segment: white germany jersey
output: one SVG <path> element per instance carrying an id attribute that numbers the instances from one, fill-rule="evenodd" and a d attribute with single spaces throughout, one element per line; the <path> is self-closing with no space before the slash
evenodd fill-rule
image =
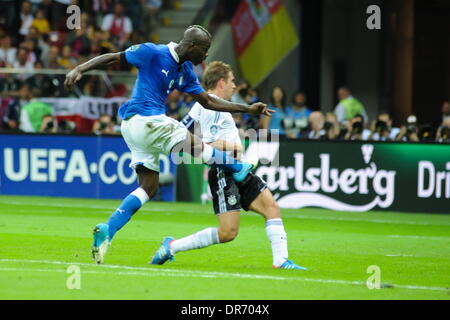
<path id="1" fill-rule="evenodd" d="M 223 140 L 235 143 L 241 144 L 239 133 L 231 113 L 215 111 L 204 108 L 200 103 L 196 102 L 191 109 L 188 115 L 199 124 L 201 130 L 203 142 L 210 143 L 219 140 Z"/>

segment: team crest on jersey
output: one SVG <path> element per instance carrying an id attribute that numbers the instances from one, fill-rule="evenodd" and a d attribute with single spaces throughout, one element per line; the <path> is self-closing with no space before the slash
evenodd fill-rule
<path id="1" fill-rule="evenodd" d="M 236 196 L 234 195 L 232 195 L 228 197 L 228 201 L 229 205 L 235 205 L 237 202 Z"/>
<path id="2" fill-rule="evenodd" d="M 136 45 L 132 45 L 129 50 L 131 51 L 135 51 L 142 45 L 138 44 Z"/>
<path id="3" fill-rule="evenodd" d="M 213 125 L 210 127 L 210 131 L 212 135 L 216 135 L 218 130 L 218 126 L 214 124 L 215 125 Z"/>

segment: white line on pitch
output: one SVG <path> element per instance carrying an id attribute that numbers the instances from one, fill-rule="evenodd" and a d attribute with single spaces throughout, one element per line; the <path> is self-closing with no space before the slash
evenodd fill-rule
<path id="1" fill-rule="evenodd" d="M 436 240 L 450 240 L 450 237 L 444 237 L 446 236 L 441 237 L 431 236 L 425 236 L 407 235 L 387 235 L 388 237 L 393 238 L 402 238 L 417 239 Z"/>
<path id="2" fill-rule="evenodd" d="M 216 278 L 238 278 L 257 279 L 270 280 L 291 281 L 293 280 L 309 282 L 338 284 L 349 285 L 365 285 L 366 282 L 341 280 L 292 277 L 287 277 L 238 273 L 216 272 L 185 270 L 143 267 L 136 267 L 116 265 L 97 265 L 89 263 L 69 262 L 45 260 L 10 259 L 0 259 L 0 262 L 12 262 L 31 263 L 42 264 L 65 265 L 77 265 L 95 268 L 121 270 L 135 270 L 130 272 L 117 271 L 113 273 L 126 275 L 149 276 L 162 276 L 185 277 Z M 449 291 L 449 288 L 410 285 L 393 285 L 394 288 L 436 291 Z M 35 271 L 35 269 L 5 268 L 0 268 L 0 270 L 6 271 L 10 270 L 11 271 Z M 112 274 L 109 272 L 104 272 L 96 270 L 83 270 L 83 272 L 90 273 L 103 273 Z M 44 270 L 41 272 L 65 272 L 54 269 L 36 269 L 39 270 Z"/>
<path id="3" fill-rule="evenodd" d="M 450 226 L 450 224 L 446 224 L 441 222 L 432 223 L 426 222 L 404 221 L 400 221 L 381 219 L 367 219 L 332 216 L 334 217 L 295 215 L 290 213 L 285 215 L 288 218 L 316 220 L 341 221 L 349 221 L 373 223 L 380 223 L 384 224 L 386 223 L 410 225 Z M 112 211 L 116 208 L 112 206 L 93 205 L 69 203 L 53 202 L 49 203 L 33 203 L 33 206 L 52 207 L 82 208 L 89 209 L 103 209 Z M 150 201 L 148 206 L 141 208 L 138 212 L 161 212 L 172 213 L 165 209 L 153 208 Z M 9 200 L 3 201 L 0 198 L 0 203 L 14 205 L 24 205 L 24 202 L 14 201 Z M 207 208 L 204 213 L 198 210 L 189 210 L 183 209 L 184 212 L 206 214 L 210 214 Z"/>

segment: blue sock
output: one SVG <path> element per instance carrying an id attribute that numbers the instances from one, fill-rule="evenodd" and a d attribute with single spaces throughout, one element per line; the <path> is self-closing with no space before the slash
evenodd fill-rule
<path id="1" fill-rule="evenodd" d="M 122 202 L 118 209 L 112 214 L 107 223 L 109 227 L 109 240 L 111 241 L 117 231 L 121 229 L 131 218 L 131 217 L 136 211 L 140 209 L 143 204 L 148 201 L 148 197 L 146 193 L 142 188 L 138 188 L 125 198 Z"/>
<path id="2" fill-rule="evenodd" d="M 232 173 L 239 172 L 242 168 L 242 163 L 239 161 L 228 155 L 227 153 L 214 148 L 213 149 L 213 150 L 210 162 L 225 171 L 232 172 Z"/>

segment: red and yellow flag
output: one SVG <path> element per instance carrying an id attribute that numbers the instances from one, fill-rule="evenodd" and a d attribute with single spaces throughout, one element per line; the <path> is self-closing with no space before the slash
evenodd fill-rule
<path id="1" fill-rule="evenodd" d="M 244 78 L 248 79 L 254 87 L 264 80 L 277 65 L 298 45 L 299 41 L 295 29 L 285 8 L 281 0 L 245 0 L 241 2 L 231 22 L 232 26 L 234 43 L 240 66 Z"/>

